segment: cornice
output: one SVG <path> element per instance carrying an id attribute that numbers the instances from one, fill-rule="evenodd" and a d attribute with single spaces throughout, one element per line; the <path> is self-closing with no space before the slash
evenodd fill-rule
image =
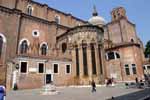
<path id="1" fill-rule="evenodd" d="M 68 29 L 66 32 L 59 36 L 57 36 L 56 40 L 60 40 L 59 39 L 71 34 L 73 34 L 79 32 L 86 32 L 87 31 L 92 32 L 90 31 L 95 32 L 93 31 L 97 32 L 96 31 L 104 32 L 103 28 L 97 27 L 99 26 L 91 25 L 84 25 L 80 26 L 77 26 L 73 28 Z"/>
<path id="2" fill-rule="evenodd" d="M 112 21 L 106 24 L 106 26 L 116 23 L 118 23 L 122 20 L 126 20 L 127 22 L 135 27 L 136 25 L 130 22 L 127 18 L 123 17 L 122 17 L 117 20 Z"/>
<path id="3" fill-rule="evenodd" d="M 137 43 L 127 42 L 125 43 L 124 43 L 113 45 L 113 46 L 109 48 L 105 48 L 105 51 L 108 51 L 113 50 L 118 48 L 122 48 L 131 46 L 135 46 L 140 47 L 140 44 Z"/>
<path id="4" fill-rule="evenodd" d="M 68 58 L 64 58 L 56 57 L 55 58 L 51 56 L 37 56 L 26 54 L 28 55 L 17 55 L 16 58 L 21 58 L 34 59 L 46 60 L 55 61 L 70 61 L 68 62 L 72 61 L 72 60 Z"/>
<path id="5" fill-rule="evenodd" d="M 11 14 L 14 12 L 12 9 L 1 6 L 0 7 L 0 11 L 8 13 L 12 13 Z"/>

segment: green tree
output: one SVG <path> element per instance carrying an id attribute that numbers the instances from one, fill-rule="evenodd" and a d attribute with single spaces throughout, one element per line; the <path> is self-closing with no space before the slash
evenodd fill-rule
<path id="1" fill-rule="evenodd" d="M 146 45 L 145 52 L 144 53 L 146 58 L 150 57 L 150 40 L 149 40 Z"/>

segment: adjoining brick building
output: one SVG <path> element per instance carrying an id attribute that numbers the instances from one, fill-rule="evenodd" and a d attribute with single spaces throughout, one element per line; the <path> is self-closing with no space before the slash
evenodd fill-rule
<path id="1" fill-rule="evenodd" d="M 53 81 L 54 85 L 83 85 L 90 84 L 90 81 L 94 79 L 97 84 L 102 84 L 106 78 L 113 78 L 117 81 L 133 81 L 137 77 L 141 79 L 143 78 L 143 68 L 142 68 L 144 59 L 143 48 L 142 43 L 138 37 L 136 32 L 135 25 L 130 22 L 127 17 L 125 9 L 121 7 L 115 8 L 111 13 L 112 21 L 106 24 L 105 20 L 101 17 L 98 14 L 94 6 L 93 17 L 86 21 L 82 20 L 71 15 L 52 8 L 45 4 L 41 4 L 34 1 L 28 0 L 0 0 L 0 65 L 0 70 L 4 78 L 0 80 L 1 83 L 7 84 L 7 88 L 12 88 L 16 82 L 19 88 L 38 88 Z"/>

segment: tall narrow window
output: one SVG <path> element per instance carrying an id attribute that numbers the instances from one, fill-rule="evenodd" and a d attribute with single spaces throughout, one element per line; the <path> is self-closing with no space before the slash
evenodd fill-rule
<path id="1" fill-rule="evenodd" d="M 41 55 L 46 55 L 47 53 L 47 45 L 46 44 L 42 44 L 41 49 Z"/>
<path id="2" fill-rule="evenodd" d="M 65 53 L 67 49 L 67 44 L 66 43 L 62 43 L 62 52 Z"/>
<path id="3" fill-rule="evenodd" d="M 75 46 L 76 58 L 76 74 L 78 77 L 80 73 L 79 64 L 79 53 L 78 46 Z"/>
<path id="4" fill-rule="evenodd" d="M 83 43 L 82 45 L 83 57 L 83 67 L 84 75 L 87 76 L 88 75 L 88 71 L 87 58 L 87 44 Z"/>
<path id="5" fill-rule="evenodd" d="M 102 64 L 101 51 L 101 46 L 99 44 L 98 46 L 99 57 L 100 67 L 100 73 L 103 74 L 103 69 Z"/>
<path id="6" fill-rule="evenodd" d="M 1 35 L 0 38 L 0 58 L 2 54 L 3 44 L 3 39 Z"/>
<path id="7" fill-rule="evenodd" d="M 54 73 L 58 74 L 58 64 L 54 64 L 53 67 L 53 69 Z"/>
<path id="8" fill-rule="evenodd" d="M 130 69 L 128 63 L 127 65 L 126 63 L 125 68 L 126 75 L 130 75 Z"/>
<path id="9" fill-rule="evenodd" d="M 92 67 L 92 74 L 95 75 L 96 75 L 97 71 L 96 73 L 96 66 L 95 53 L 95 49 L 94 44 L 91 44 L 91 55 Z"/>
<path id="10" fill-rule="evenodd" d="M 26 40 L 25 40 L 21 43 L 20 48 L 20 53 L 22 54 L 26 54 L 28 49 L 28 45 Z"/>
<path id="11" fill-rule="evenodd" d="M 66 74 L 70 74 L 71 72 L 71 66 L 70 65 L 66 65 Z"/>
<path id="12" fill-rule="evenodd" d="M 33 9 L 31 5 L 28 5 L 27 10 L 28 15 L 32 15 L 32 13 Z"/>
<path id="13" fill-rule="evenodd" d="M 44 73 L 44 64 L 43 63 L 39 63 L 38 73 L 39 72 L 40 73 Z"/>
<path id="14" fill-rule="evenodd" d="M 21 73 L 27 73 L 27 62 L 21 62 Z"/>
<path id="15" fill-rule="evenodd" d="M 132 64 L 132 68 L 133 74 L 137 74 L 136 67 L 136 65 L 134 64 Z"/>

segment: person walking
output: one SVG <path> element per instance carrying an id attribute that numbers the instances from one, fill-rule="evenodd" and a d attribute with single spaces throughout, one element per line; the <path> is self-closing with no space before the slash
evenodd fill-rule
<path id="1" fill-rule="evenodd" d="M 96 85 L 94 80 L 93 79 L 91 84 L 92 86 L 92 92 L 96 92 Z"/>
<path id="2" fill-rule="evenodd" d="M 5 100 L 5 98 L 6 92 L 5 87 L 0 85 L 0 100 Z"/>
<path id="3" fill-rule="evenodd" d="M 138 89 L 139 87 L 139 81 L 137 77 L 135 78 L 136 86 Z"/>
<path id="4" fill-rule="evenodd" d="M 135 79 L 136 84 L 137 83 L 139 82 L 137 76 Z"/>

